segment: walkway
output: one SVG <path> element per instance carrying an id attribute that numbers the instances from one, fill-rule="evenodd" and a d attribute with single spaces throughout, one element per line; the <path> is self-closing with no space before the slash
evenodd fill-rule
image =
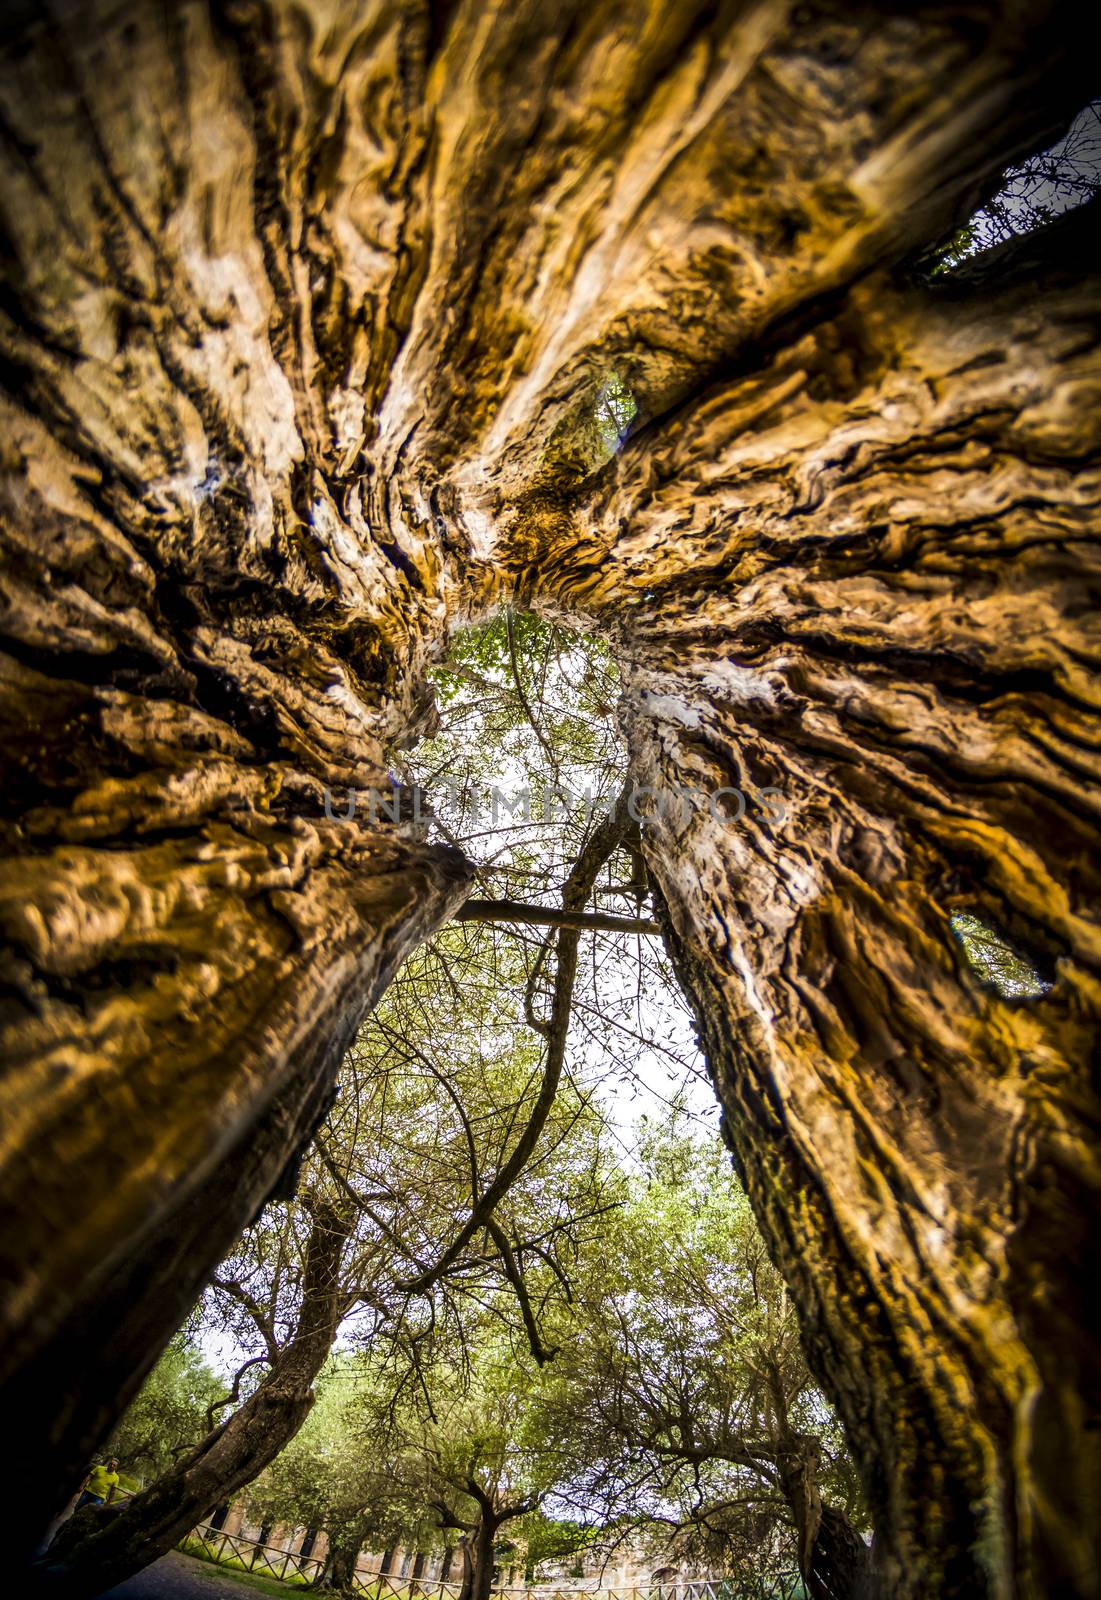
<path id="1" fill-rule="evenodd" d="M 280 1586 L 272 1579 L 262 1588 L 247 1579 L 230 1577 L 213 1565 L 174 1551 L 166 1555 L 132 1578 L 102 1595 L 99 1600 L 254 1600 L 258 1593 L 275 1593 L 281 1591 L 291 1596 L 295 1591 L 288 1586 Z"/>

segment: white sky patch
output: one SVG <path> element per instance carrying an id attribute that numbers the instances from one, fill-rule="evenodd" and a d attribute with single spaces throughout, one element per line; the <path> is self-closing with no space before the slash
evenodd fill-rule
<path id="1" fill-rule="evenodd" d="M 454 838 L 487 875 L 474 894 L 560 905 L 561 886 L 574 860 L 586 821 L 602 815 L 627 778 L 627 756 L 616 732 L 613 705 L 620 691 L 618 679 L 609 683 L 607 705 L 582 739 L 561 734 L 579 717 L 579 687 L 598 647 L 580 640 L 565 648 L 537 684 L 531 662 L 519 664 L 534 676 L 526 688 L 544 737 L 552 737 L 558 770 L 552 770 L 538 734 L 524 719 L 501 735 L 487 734 L 487 714 L 494 695 L 511 689 L 511 666 L 495 670 L 480 665 L 441 706 L 442 733 L 413 753 L 402 776 L 423 784 Z M 693 1019 L 661 947 L 650 935 L 586 932 L 582 936 L 567 1065 L 581 1082 L 593 1085 L 625 1164 L 632 1165 L 640 1118 L 664 1116 L 674 1101 L 707 1125 L 718 1128 L 718 1106 L 695 1039 Z M 621 916 L 652 916 L 652 908 L 616 892 L 627 870 L 621 858 L 602 871 L 589 908 Z M 496 824 L 490 816 L 489 791 L 493 784 L 513 803 L 526 786 L 531 794 L 530 820 L 499 803 Z M 557 782 L 571 797 L 556 820 L 545 816 L 540 796 Z M 698 712 L 674 696 L 670 708 L 681 725 L 696 726 Z M 467 802 L 453 800 L 453 789 L 465 790 Z M 479 811 L 475 819 L 469 801 L 477 794 Z"/>
<path id="2" fill-rule="evenodd" d="M 228 1331 L 209 1324 L 204 1321 L 195 1334 L 194 1341 L 211 1367 L 231 1381 L 234 1373 L 252 1352 L 242 1346 Z"/>

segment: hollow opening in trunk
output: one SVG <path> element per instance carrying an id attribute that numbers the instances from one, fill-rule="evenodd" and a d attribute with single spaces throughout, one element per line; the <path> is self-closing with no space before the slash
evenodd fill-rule
<path id="1" fill-rule="evenodd" d="M 611 650 L 599 634 L 568 626 L 557 618 L 505 607 L 487 620 L 453 634 L 446 657 L 430 671 L 438 707 L 438 725 L 430 738 L 395 758 L 400 781 L 421 794 L 430 837 L 458 845 L 477 865 L 475 889 L 458 916 L 472 933 L 490 941 L 503 937 L 521 942 L 531 960 L 566 917 L 584 937 L 571 1016 L 572 1049 L 580 1048 L 589 1070 L 611 1081 L 627 1121 L 643 1109 L 680 1104 L 703 1122 L 713 1122 L 718 1107 L 695 1041 L 693 1019 L 660 937 L 640 832 L 660 797 L 627 783 L 628 752 L 616 717 L 623 684 Z M 625 824 L 622 837 L 601 865 L 583 905 L 563 908 L 562 886 L 600 822 L 618 809 Z M 528 1009 L 545 1017 L 553 985 L 553 956 L 535 982 Z M 623 390 L 615 400 L 620 426 L 633 405 Z M 527 1002 L 518 992 L 513 1003 L 521 1016 Z"/>
<path id="2" fill-rule="evenodd" d="M 972 912 L 960 911 L 950 916 L 950 926 L 972 970 L 981 983 L 1006 999 L 1037 999 L 1049 992 L 1052 984 L 1025 955 L 1015 948 L 1008 938 L 984 918 Z"/>
<path id="3" fill-rule="evenodd" d="M 1058 218 L 1091 201 L 1101 190 L 1101 99 L 1094 98 L 1082 108 L 1060 139 L 1010 165 L 1003 173 L 998 188 L 933 256 L 935 273 L 946 274 L 982 252 L 1047 227 Z"/>

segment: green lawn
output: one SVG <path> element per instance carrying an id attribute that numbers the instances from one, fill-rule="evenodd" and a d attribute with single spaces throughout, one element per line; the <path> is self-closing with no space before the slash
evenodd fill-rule
<path id="1" fill-rule="evenodd" d="M 286 1597 L 291 1592 L 299 1592 L 306 1587 L 306 1580 L 300 1576 L 290 1577 L 285 1581 L 271 1576 L 252 1572 L 231 1554 L 224 1559 L 216 1559 L 191 1540 L 179 1547 L 182 1553 L 209 1566 L 218 1576 L 238 1582 L 268 1596 Z"/>

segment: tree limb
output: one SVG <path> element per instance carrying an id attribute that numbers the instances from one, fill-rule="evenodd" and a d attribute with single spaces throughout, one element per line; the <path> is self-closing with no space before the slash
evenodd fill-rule
<path id="1" fill-rule="evenodd" d="M 434 1266 L 400 1288 L 419 1294 L 438 1280 L 478 1230 L 486 1225 L 500 1200 L 527 1163 L 536 1146 L 556 1097 L 565 1055 L 580 936 L 578 929 L 565 927 L 558 930 L 556 971 L 550 1018 L 546 1026 L 547 1054 L 543 1082 L 528 1122 L 511 1153 L 473 1208 L 465 1225 Z M 619 845 L 630 826 L 626 785 L 606 816 L 602 818 L 579 855 L 563 888 L 563 908 L 578 911 L 588 900 L 601 867 Z"/>
<path id="2" fill-rule="evenodd" d="M 511 922 L 588 931 L 624 932 L 658 937 L 662 930 L 653 919 L 622 917 L 600 912 L 586 912 L 539 906 L 503 899 L 473 899 L 467 901 L 455 914 L 454 920 L 474 922 Z"/>

